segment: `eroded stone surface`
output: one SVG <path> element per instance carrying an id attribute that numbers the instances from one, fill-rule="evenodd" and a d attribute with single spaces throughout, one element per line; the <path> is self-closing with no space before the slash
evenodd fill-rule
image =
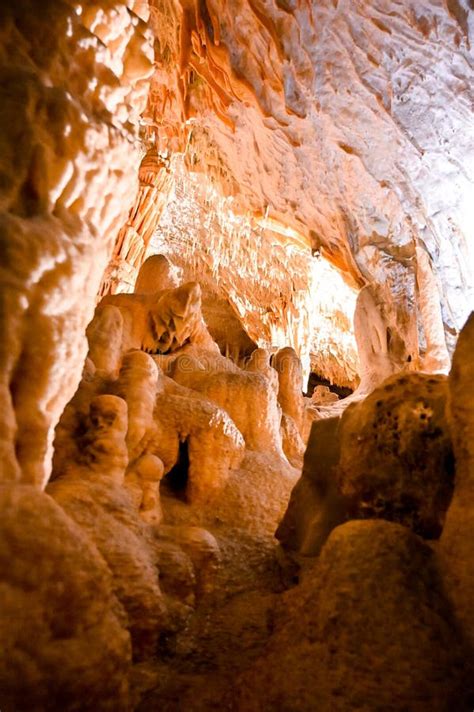
<path id="1" fill-rule="evenodd" d="M 5 485 L 0 488 L 1 523 L 0 556 L 2 579 L 0 590 L 0 627 L 2 636 L 0 675 L 0 704 L 7 711 L 32 709 L 125 711 L 129 708 L 128 681 L 131 659 L 131 649 L 125 614 L 115 595 L 110 571 L 90 538 L 65 513 L 51 497 L 31 487 Z"/>
<path id="2" fill-rule="evenodd" d="M 300 586 L 288 593 L 282 606 L 281 623 L 276 620 L 276 631 L 258 662 L 242 675 L 233 691 L 236 697 L 233 709 L 251 712 L 267 710 L 294 710 L 298 712 L 314 710 L 351 710 L 355 708 L 399 710 L 405 707 L 423 712 L 429 707 L 440 712 L 450 705 L 466 711 L 469 707 L 469 687 L 466 683 L 467 665 L 462 664 L 465 652 L 440 580 L 431 549 L 416 536 L 400 525 L 379 521 L 375 522 L 350 522 L 335 529 L 324 547 L 320 557 Z"/>
<path id="3" fill-rule="evenodd" d="M 474 385 L 473 353 L 474 345 L 474 317 L 472 313 L 459 338 L 453 360 L 453 365 L 449 380 L 449 408 L 454 450 L 456 459 L 456 476 L 453 498 L 447 514 L 439 549 L 442 560 L 447 589 L 452 597 L 464 630 L 474 649 L 474 624 L 472 616 L 472 600 L 474 593 L 473 549 L 471 532 L 474 525 L 474 433 L 473 393 Z"/>
<path id="4" fill-rule="evenodd" d="M 105 0 L 83 8 L 75 3 L 18 4 L 10 1 L 2 4 L 0 37 L 2 82 L 1 149 L 2 198 L 0 224 L 2 247 L 2 346 L 0 360 L 2 404 L 1 417 L 2 477 L 43 485 L 50 474 L 54 426 L 79 382 L 86 346 L 84 330 L 90 319 L 98 286 L 113 247 L 113 242 L 136 191 L 139 148 L 136 138 L 136 121 L 146 102 L 149 77 L 153 70 L 152 37 L 144 22 L 120 0 L 115 5 Z"/>
<path id="5" fill-rule="evenodd" d="M 305 555 L 317 555 L 334 527 L 345 521 L 349 515 L 347 499 L 339 491 L 337 480 L 337 468 L 340 456 L 340 435 L 339 430 L 340 418 L 327 418 L 313 423 L 305 453 L 302 475 L 292 491 L 287 510 L 274 535 L 285 549 Z"/>
<path id="6" fill-rule="evenodd" d="M 447 377 L 413 373 L 388 379 L 364 400 L 349 407 L 342 417 L 340 429 L 341 455 L 337 470 L 338 485 L 341 493 L 349 499 L 351 515 L 355 518 L 383 518 L 402 523 L 426 538 L 437 538 L 441 533 L 447 508 L 452 496 L 454 477 L 454 462 L 450 432 L 446 417 Z"/>

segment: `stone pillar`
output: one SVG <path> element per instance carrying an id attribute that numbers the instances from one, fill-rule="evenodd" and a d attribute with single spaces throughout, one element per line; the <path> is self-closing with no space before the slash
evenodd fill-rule
<path id="1" fill-rule="evenodd" d="M 166 201 L 171 184 L 171 175 L 167 169 L 166 165 L 159 156 L 155 147 L 148 151 L 141 164 L 139 172 L 139 190 L 134 204 L 129 213 L 128 219 L 119 232 L 115 245 L 113 255 L 105 273 L 99 293 L 99 298 L 109 294 L 114 294 L 118 292 L 129 292 L 133 290 L 138 271 L 144 261 L 149 243 L 154 232 Z"/>

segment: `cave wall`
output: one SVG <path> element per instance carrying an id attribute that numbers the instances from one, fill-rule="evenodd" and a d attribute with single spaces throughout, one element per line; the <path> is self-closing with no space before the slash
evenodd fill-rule
<path id="1" fill-rule="evenodd" d="M 182 5 L 153 2 L 151 16 L 162 23 L 159 38 L 163 58 L 154 77 L 149 119 L 162 153 L 184 152 L 189 169 L 212 175 L 223 194 L 237 196 L 243 210 L 270 217 L 306 236 L 313 249 L 318 249 L 349 273 L 357 285 L 376 284 L 379 307 L 390 327 L 404 340 L 413 359 L 429 369 L 446 369 L 455 338 L 468 313 L 472 290 L 470 246 L 473 149 L 471 122 L 472 65 L 471 56 L 472 11 L 465 2 L 376 0 L 372 3 L 324 0 L 316 4 L 231 1 Z M 169 58 L 180 58 L 176 68 Z"/>
<path id="2" fill-rule="evenodd" d="M 182 157 L 188 173 L 205 175 L 222 199 L 233 198 L 235 210 L 249 219 L 287 229 L 337 265 L 355 287 L 372 284 L 375 304 L 392 337 L 415 366 L 446 371 L 453 343 L 469 309 L 471 284 L 469 240 L 473 158 L 470 99 L 472 88 L 472 9 L 466 2 L 377 0 L 372 3 L 324 0 L 316 4 L 231 1 L 205 4 L 142 0 L 46 3 L 4 2 L 1 9 L 2 115 L 2 231 L 3 252 L 1 385 L 4 402 L 0 436 L 6 477 L 42 483 L 48 475 L 54 424 L 77 384 L 85 351 L 84 333 L 104 271 L 112 256 L 101 290 L 114 292 L 115 264 L 124 269 L 126 286 L 144 256 L 168 185 L 166 174 L 175 155 Z M 156 150 L 156 169 L 143 176 L 137 200 L 137 171 L 146 150 Z M 294 325 L 294 346 L 305 340 L 309 329 Z M 291 316 L 301 306 L 296 298 L 284 312 Z"/>
<path id="3" fill-rule="evenodd" d="M 2 400 L 0 435 L 3 478 L 44 485 L 50 470 L 54 426 L 78 384 L 86 351 L 85 329 L 92 316 L 97 291 L 117 235 L 136 194 L 140 148 L 137 138 L 137 120 L 145 105 L 153 59 L 152 38 L 144 20 L 134 11 L 134 2 L 71 2 L 8 0 L 0 8 L 0 59 L 1 67 L 0 130 L 1 191 L 0 238 L 2 247 L 1 330 L 0 364 Z M 143 4 L 135 9 L 143 15 Z"/>
<path id="4" fill-rule="evenodd" d="M 381 319 L 413 364 L 429 371 L 447 371 L 456 337 L 469 311 L 472 298 L 472 250 L 469 243 L 472 220 L 473 148 L 470 100 L 472 96 L 472 9 L 467 2 L 439 0 L 418 2 L 325 0 L 314 3 L 234 0 L 184 3 L 153 0 L 150 4 L 150 24 L 156 37 L 157 61 L 144 120 L 146 136 L 178 182 L 183 161 L 192 182 L 194 173 L 224 201 L 232 196 L 234 212 L 259 223 L 268 222 L 295 233 L 306 246 L 321 253 L 344 272 L 349 283 L 357 288 L 373 284 L 373 298 Z M 206 222 L 206 199 L 194 216 L 185 216 L 186 206 L 173 226 L 186 233 L 195 219 Z M 205 235 L 194 246 L 195 253 L 216 250 Z M 286 315 L 281 311 L 282 328 L 296 345 L 300 339 L 285 323 Z M 302 307 L 289 289 L 283 296 L 297 312 Z M 256 329 L 264 332 L 268 328 L 262 315 L 256 315 Z M 255 231 L 253 248 L 257 253 L 262 249 Z M 290 259 L 292 274 L 299 270 L 294 260 Z M 278 247 L 273 267 L 278 274 Z M 170 231 L 157 220 L 158 230 Z M 267 254 L 261 262 L 272 262 Z"/>

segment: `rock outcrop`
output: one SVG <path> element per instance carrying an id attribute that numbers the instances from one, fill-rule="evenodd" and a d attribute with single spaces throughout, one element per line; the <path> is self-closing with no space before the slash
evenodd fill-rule
<path id="1" fill-rule="evenodd" d="M 363 400 L 350 404 L 341 417 L 326 418 L 313 423 L 305 456 L 302 476 L 293 491 L 286 514 L 276 534 L 285 549 L 307 555 L 317 554 L 333 527 L 349 519 L 384 519 L 400 523 L 427 539 L 440 538 L 454 486 L 455 465 L 449 425 L 446 415 L 447 393 L 447 377 L 417 373 L 390 377 Z"/>
<path id="2" fill-rule="evenodd" d="M 341 454 L 337 469 L 339 491 L 350 500 L 351 516 L 355 518 L 382 518 L 401 523 L 427 538 L 439 538 L 453 491 L 455 468 L 449 425 L 446 417 L 447 377 L 415 373 L 389 378 L 363 401 L 349 406 L 342 417 L 340 429 Z"/>
<path id="3" fill-rule="evenodd" d="M 2 249 L 2 289 L 0 374 L 2 399 L 0 433 L 2 478 L 44 485 L 50 473 L 54 429 L 64 408 L 78 385 L 86 349 L 85 328 L 90 320 L 102 274 L 111 255 L 115 238 L 136 193 L 139 150 L 137 131 L 138 117 L 145 107 L 153 64 L 152 34 L 144 21 L 124 2 L 99 2 L 82 7 L 73 2 L 19 3 L 8 1 L 2 4 L 0 37 L 2 82 L 1 149 L 2 196 L 0 222 Z"/>
<path id="4" fill-rule="evenodd" d="M 460 710 L 469 710 L 468 666 L 464 662 L 465 651 L 449 602 L 445 597 L 434 554 L 424 542 L 405 528 L 389 522 L 348 522 L 333 531 L 316 562 L 300 586 L 286 594 L 280 621 L 276 620 L 276 631 L 260 659 L 237 682 L 234 693 L 238 701 L 234 708 L 246 712 L 262 712 L 266 710 L 292 710 L 299 712 L 364 709 L 411 710 L 423 712 L 429 708 L 440 712 L 451 706 Z"/>
<path id="5" fill-rule="evenodd" d="M 285 549 L 305 555 L 313 556 L 318 554 L 332 530 L 348 518 L 348 501 L 340 492 L 337 483 L 337 468 L 340 456 L 340 437 L 339 430 L 340 418 L 335 417 L 320 420 L 313 423 L 305 453 L 302 475 L 292 492 L 288 507 L 275 535 Z"/>
<path id="6" fill-rule="evenodd" d="M 474 555 L 471 531 L 474 524 L 474 424 L 473 402 L 474 374 L 473 359 L 474 337 L 474 317 L 472 313 L 459 338 L 453 360 L 453 365 L 449 380 L 449 409 L 454 451 L 456 460 L 456 476 L 453 498 L 446 517 L 446 521 L 440 543 L 439 553 L 443 563 L 446 587 L 452 597 L 457 614 L 474 651 L 474 626 L 471 601 L 474 595 Z"/>
<path id="7" fill-rule="evenodd" d="M 114 593 L 111 573 L 97 549 L 81 527 L 74 523 L 51 497 L 30 486 L 3 485 L 0 489 L 1 522 L 0 565 L 2 576 L 0 591 L 0 630 L 2 639 L 0 673 L 0 706 L 8 712 L 31 709 L 123 711 L 129 710 L 129 693 L 128 686 L 131 657 L 130 636 L 126 629 L 126 615 Z"/>

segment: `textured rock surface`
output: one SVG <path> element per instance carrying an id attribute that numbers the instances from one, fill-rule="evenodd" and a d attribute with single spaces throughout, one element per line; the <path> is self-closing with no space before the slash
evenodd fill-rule
<path id="1" fill-rule="evenodd" d="M 355 388 L 362 377 L 356 400 L 398 370 L 447 371 L 449 352 L 466 313 L 470 285 L 468 232 L 472 221 L 472 4 L 464 0 L 322 0 L 316 3 L 251 0 L 164 3 L 159 0 L 5 1 L 0 10 L 0 244 L 2 248 L 0 329 L 0 478 L 24 482 L 0 491 L 1 626 L 0 708 L 16 710 L 226 709 L 250 710 L 473 709 L 464 632 L 472 643 L 472 362 L 472 322 L 461 339 L 449 386 L 459 479 L 442 540 L 429 549 L 408 527 L 430 537 L 439 535 L 450 496 L 452 469 L 442 378 L 406 374 L 389 382 L 342 416 L 338 483 L 352 505 L 349 512 L 332 479 L 340 440 L 333 420 L 316 423 L 305 469 L 279 533 L 291 549 L 321 557 L 303 572 L 303 585 L 279 596 L 286 584 L 297 582 L 296 567 L 276 551 L 273 536 L 298 475 L 296 467 L 311 419 L 343 410 L 345 402 L 316 409 L 302 397 L 302 368 Z M 90 350 L 76 394 L 85 352 L 84 333 L 101 280 L 100 295 L 108 293 L 88 331 Z M 54 478 L 46 495 L 25 484 L 45 485 L 50 469 L 54 426 L 58 421 Z M 349 522 L 326 534 L 346 515 L 393 518 L 406 526 L 384 521 Z M 263 351 L 243 363 L 254 344 L 278 351 L 273 371 Z M 201 319 L 201 280 L 216 330 Z M 158 250 L 173 259 L 153 258 L 141 269 L 134 294 L 128 295 L 144 257 Z M 361 288 L 354 325 L 361 359 L 356 358 L 352 320 L 356 290 Z M 345 273 L 318 271 L 326 258 Z"/>
<path id="2" fill-rule="evenodd" d="M 243 711 L 284 710 L 299 712 L 364 709 L 369 710 L 444 710 L 451 706 L 460 710 L 469 710 L 469 690 L 463 678 L 463 648 L 436 568 L 432 551 L 417 537 L 399 525 L 378 521 L 374 522 L 350 522 L 335 529 L 328 540 L 319 559 L 299 587 L 286 594 L 281 621 L 276 620 L 276 631 L 260 659 L 237 683 L 235 690 L 238 702 L 232 708 Z"/>
<path id="3" fill-rule="evenodd" d="M 353 387 L 357 380 L 358 363 L 352 323 L 356 294 L 353 283 L 347 285 L 340 273 L 325 259 L 312 254 L 308 240 L 276 222 L 249 215 L 242 215 L 237 200 L 231 197 L 222 198 L 217 191 L 213 180 L 201 174 L 189 173 L 178 155 L 170 162 L 174 185 L 150 245 L 150 252 L 163 252 L 181 269 L 184 280 L 196 280 L 205 286 L 205 291 L 216 293 L 229 304 L 235 318 L 239 319 L 252 339 L 265 348 L 291 345 L 302 359 L 306 375 L 310 365 L 333 381 Z"/>
<path id="4" fill-rule="evenodd" d="M 453 499 L 447 514 L 446 522 L 440 544 L 440 553 L 443 563 L 447 588 L 453 600 L 458 615 L 474 650 L 474 623 L 472 615 L 472 602 L 474 594 L 474 555 L 472 535 L 474 523 L 474 410 L 473 403 L 474 381 L 474 317 L 472 314 L 460 335 L 453 360 L 453 366 L 449 379 L 450 409 L 453 443 L 456 460 L 456 477 Z"/>
<path id="5" fill-rule="evenodd" d="M 303 393 L 303 378 L 301 362 L 292 348 L 287 347 L 279 350 L 273 357 L 271 362 L 273 367 L 277 372 L 279 385 L 278 388 L 278 401 L 281 407 L 283 413 L 292 418 L 301 432 L 303 424 L 303 412 L 304 408 Z"/>
<path id="6" fill-rule="evenodd" d="M 282 413 L 281 424 L 281 433 L 283 450 L 290 464 L 299 469 L 302 467 L 304 452 L 305 454 L 305 444 L 302 438 L 299 430 L 294 420 L 290 417 Z"/>
<path id="7" fill-rule="evenodd" d="M 334 527 L 348 519 L 348 502 L 339 491 L 337 484 L 337 467 L 340 455 L 340 435 L 338 431 L 341 418 L 327 418 L 313 423 L 305 454 L 302 475 L 292 491 L 288 507 L 275 535 L 285 549 L 312 556 L 317 555 Z"/>
<path id="8" fill-rule="evenodd" d="M 406 324 L 400 324 L 387 307 L 381 291 L 367 286 L 359 292 L 354 313 L 354 331 L 358 348 L 361 382 L 358 389 L 358 395 L 365 396 L 390 376 L 401 371 L 411 370 L 415 367 L 419 367 L 417 343 L 417 337 L 412 328 L 410 335 L 406 331 Z"/>
<path id="9" fill-rule="evenodd" d="M 96 545 L 112 574 L 114 593 L 122 604 L 126 614 L 125 623 L 131 635 L 134 659 L 140 659 L 155 653 L 160 632 L 166 628 L 166 607 L 158 584 L 157 561 L 137 511 L 125 488 L 105 477 L 86 477 L 81 472 L 58 479 L 47 487 L 47 491 L 73 520 L 84 530 Z"/>
<path id="10" fill-rule="evenodd" d="M 163 159 L 159 156 L 155 147 L 150 147 L 140 165 L 138 176 L 139 180 L 139 188 L 135 202 L 129 213 L 127 221 L 121 229 L 115 242 L 113 255 L 102 278 L 102 282 L 99 292 L 100 296 L 110 293 L 133 291 L 133 286 L 137 277 L 137 272 L 142 264 L 150 241 L 167 199 L 171 181 L 169 172 Z M 168 284 L 160 287 L 154 286 L 153 293 L 160 289 L 168 288 Z M 138 290 L 143 293 L 144 289 Z"/>
<path id="11" fill-rule="evenodd" d="M 49 469 L 53 427 L 76 385 L 85 344 L 82 333 L 113 240 L 134 198 L 139 152 L 134 143 L 136 121 L 151 89 L 142 131 L 148 153 L 142 164 L 140 194 L 116 245 L 115 259 L 136 272 L 161 209 L 152 192 L 167 193 L 169 176 L 184 167 L 184 181 L 203 174 L 201 208 L 220 201 L 225 223 L 242 214 L 249 223 L 245 241 L 239 241 L 239 230 L 209 229 L 202 252 L 224 255 L 224 242 L 238 244 L 239 260 L 247 245 L 259 257 L 257 275 L 266 274 L 261 286 L 280 285 L 259 298 L 260 310 L 243 286 L 226 277 L 224 293 L 238 313 L 254 312 L 255 331 L 264 329 L 274 344 L 291 343 L 308 365 L 311 317 L 308 298 L 310 249 L 320 251 L 345 271 L 354 285 L 372 284 L 414 361 L 421 355 L 427 368 L 445 368 L 453 337 L 464 321 L 470 281 L 467 230 L 473 215 L 468 198 L 472 185 L 472 137 L 469 120 L 471 10 L 465 2 L 396 2 L 384 0 L 372 4 L 324 1 L 316 7 L 301 5 L 213 3 L 187 6 L 140 2 L 105 2 L 89 5 L 47 3 L 40 11 L 33 4 L 2 4 L 3 115 L 4 235 L 6 250 L 5 305 L 18 316 L 5 325 L 3 373 L 5 469 L 10 477 L 19 477 L 19 462 L 28 481 L 43 481 Z M 342 375 L 354 382 L 354 353 L 335 338 L 337 358 L 327 366 L 329 376 L 341 379 L 341 354 L 352 363 Z M 153 67 L 150 30 L 156 35 L 157 57 Z M 30 371 L 37 376 L 27 390 L 22 375 Z M 21 158 L 15 157 L 8 146 L 22 146 Z M 43 336 L 30 342 L 27 335 L 37 331 Z M 234 200 L 229 219 L 224 203 Z M 48 36 L 48 50 L 38 38 Z M 67 322 L 67 344 L 61 339 Z"/>
<path id="12" fill-rule="evenodd" d="M 86 348 L 85 327 L 90 319 L 102 273 L 112 252 L 114 238 L 136 193 L 139 149 L 136 139 L 136 122 L 145 105 L 153 57 L 152 38 L 144 22 L 120 0 L 115 5 L 107 0 L 84 6 L 72 2 L 18 3 L 9 1 L 2 3 L 0 32 L 2 85 L 1 108 L 1 195 L 2 290 L 0 371 L 2 400 L 0 434 L 3 476 L 44 485 L 51 468 L 53 430 L 64 407 L 73 394 L 79 380 Z"/>
<path id="13" fill-rule="evenodd" d="M 277 396 L 268 379 L 262 374 L 243 371 L 232 373 L 211 373 L 197 370 L 193 372 L 190 366 L 186 371 L 184 366 L 173 371 L 173 378 L 179 383 L 199 392 L 207 399 L 215 403 L 228 413 L 244 438 L 247 448 L 257 451 L 282 454 L 280 428 L 280 413 L 277 401 Z"/>
<path id="14" fill-rule="evenodd" d="M 469 196 L 472 190 L 473 146 L 469 107 L 472 96 L 472 8 L 465 2 L 376 0 L 372 3 L 324 0 L 314 6 L 301 3 L 286 5 L 273 1 L 257 4 L 231 1 L 170 8 L 151 3 L 151 24 L 166 51 L 158 60 L 147 115 L 150 130 L 176 177 L 176 214 L 185 204 L 189 214 L 179 224 L 206 223 L 207 237 L 201 234 L 198 241 L 211 246 L 209 259 L 223 254 L 231 230 L 210 224 L 216 214 L 224 224 L 241 212 L 256 222 L 249 234 L 265 274 L 284 275 L 277 254 L 282 243 L 312 246 L 347 271 L 360 287 L 367 282 L 377 287 L 380 301 L 410 350 L 421 353 L 427 367 L 447 369 L 446 346 L 453 347 L 453 335 L 467 317 L 466 297 L 471 289 L 468 235 L 472 218 Z M 302 301 L 287 284 L 282 285 L 284 319 Z M 190 204 L 196 192 L 187 171 L 201 171 L 202 197 L 196 210 Z M 304 269 L 298 269 L 297 259 L 290 258 L 291 272 L 305 281 Z M 180 161 L 172 162 L 176 151 L 184 153 L 184 179 Z M 296 328 L 290 328 L 294 341 L 285 340 L 297 349 Z M 190 251 L 195 250 L 195 231 L 188 241 Z M 173 240 L 168 221 L 164 228 L 168 241 Z M 261 329 L 266 316 L 254 312 Z M 259 241 L 260 227 L 271 228 Z M 170 58 L 180 57 L 178 70 Z M 219 199 L 222 205 L 205 213 Z M 252 302 L 251 291 L 241 290 Z M 225 201 L 234 200 L 231 212 Z"/>
<path id="15" fill-rule="evenodd" d="M 0 631 L 2 642 L 0 656 L 0 705 L 7 712 L 29 710 L 129 710 L 128 679 L 131 656 L 130 640 L 124 612 L 114 595 L 110 571 L 91 541 L 50 497 L 29 486 L 5 486 L 0 489 L 1 524 L 0 553 L 1 584 L 0 589 Z"/>
<path id="16" fill-rule="evenodd" d="M 188 344 L 194 344 L 211 351 L 218 351 L 218 347 L 212 339 L 204 323 L 201 308 L 201 288 L 197 282 L 190 282 L 175 288 L 146 294 L 121 294 L 106 296 L 99 302 L 93 322 L 87 331 L 97 339 L 98 328 L 94 326 L 94 321 L 102 318 L 102 309 L 112 306 L 119 310 L 123 318 L 123 326 L 121 344 L 122 354 L 131 349 L 140 349 L 152 354 L 169 354 Z M 94 340 L 91 347 L 95 346 Z"/>
<path id="17" fill-rule="evenodd" d="M 447 377 L 413 373 L 388 379 L 364 400 L 349 407 L 342 417 L 340 429 L 341 455 L 337 470 L 338 485 L 341 493 L 350 499 L 350 511 L 354 518 L 383 518 L 402 523 L 417 533 L 428 538 L 436 538 L 440 535 L 453 490 L 454 476 L 454 460 L 448 422 L 445 414 L 447 395 Z"/>

